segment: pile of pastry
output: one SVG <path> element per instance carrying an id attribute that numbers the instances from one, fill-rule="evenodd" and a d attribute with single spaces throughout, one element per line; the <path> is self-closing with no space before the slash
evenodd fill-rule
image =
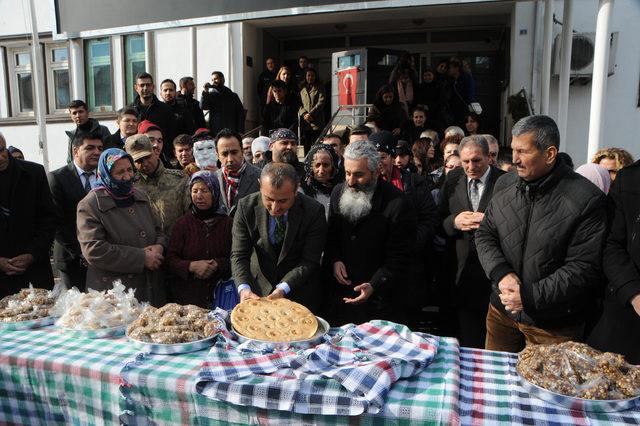
<path id="1" fill-rule="evenodd" d="M 31 287 L 25 288 L 18 293 L 13 295 L 7 296 L 0 300 L 0 322 L 17 322 L 34 320 L 50 316 L 50 312 L 56 301 L 53 291 Z"/>
<path id="2" fill-rule="evenodd" d="M 171 344 L 187 343 L 213 336 L 219 332 L 221 327 L 219 322 L 208 318 L 208 310 L 192 305 L 185 306 L 173 303 L 169 303 L 160 308 L 149 306 L 145 307 L 138 319 L 131 323 L 127 329 L 127 335 L 132 339 L 148 343 Z"/>
<path id="3" fill-rule="evenodd" d="M 552 392 L 574 397 L 597 400 L 615 400 L 632 398 L 640 395 L 640 368 L 627 363 L 623 356 L 609 352 L 603 353 L 592 348 L 585 344 L 573 342 L 566 342 L 558 344 L 528 346 L 520 353 L 517 368 L 518 373 L 527 380 L 536 385 Z"/>

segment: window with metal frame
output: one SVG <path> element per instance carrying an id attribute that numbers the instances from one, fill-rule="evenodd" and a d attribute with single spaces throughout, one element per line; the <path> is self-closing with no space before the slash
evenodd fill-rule
<path id="1" fill-rule="evenodd" d="M 86 76 L 85 74 L 87 102 L 90 111 L 113 111 L 113 82 L 111 56 L 111 41 L 109 37 L 103 38 L 86 40 L 84 45 Z"/>
<path id="2" fill-rule="evenodd" d="M 46 61 L 48 105 L 50 114 L 65 113 L 71 100 L 70 83 L 69 54 L 69 50 L 66 44 L 46 44 Z"/>
<path id="3" fill-rule="evenodd" d="M 126 103 L 128 104 L 132 103 L 136 95 L 134 88 L 135 80 L 136 75 L 146 71 L 146 49 L 144 34 L 132 34 L 124 37 L 124 54 L 126 97 Z"/>
<path id="4" fill-rule="evenodd" d="M 9 76 L 9 82 L 12 116 L 33 116 L 34 112 L 34 94 L 31 63 L 31 53 L 29 44 L 24 46 L 8 48 L 7 53 Z"/>

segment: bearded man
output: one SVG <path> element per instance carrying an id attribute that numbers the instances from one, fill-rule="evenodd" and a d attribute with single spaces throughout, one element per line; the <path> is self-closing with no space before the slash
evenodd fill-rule
<path id="1" fill-rule="evenodd" d="M 355 141 L 347 146 L 344 155 L 346 182 L 336 186 L 331 197 L 328 224 L 329 228 L 324 260 L 332 276 L 333 285 L 330 298 L 325 304 L 332 325 L 340 325 L 348 323 L 360 323 L 375 319 L 385 319 L 403 322 L 403 299 L 412 296 L 406 292 L 406 277 L 410 266 L 417 228 L 416 211 L 403 193 L 392 185 L 379 178 L 379 155 L 374 145 L 367 141 Z"/>

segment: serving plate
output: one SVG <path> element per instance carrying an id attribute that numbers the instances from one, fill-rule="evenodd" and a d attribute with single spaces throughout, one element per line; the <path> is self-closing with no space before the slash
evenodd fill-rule
<path id="1" fill-rule="evenodd" d="M 640 406 L 640 395 L 632 398 L 619 400 L 597 400 L 587 399 L 569 396 L 553 392 L 543 388 L 527 380 L 518 373 L 522 388 L 528 393 L 546 402 L 572 410 L 594 412 L 616 412 L 623 411 Z"/>
<path id="2" fill-rule="evenodd" d="M 65 334 L 69 334 L 79 338 L 95 339 L 102 338 L 108 338 L 121 336 L 125 334 L 126 329 L 127 325 L 121 325 L 123 326 L 109 327 L 111 328 L 89 329 L 77 329 L 58 326 L 58 329 L 65 333 Z"/>
<path id="3" fill-rule="evenodd" d="M 54 323 L 57 317 L 53 316 L 48 316 L 36 319 L 24 321 L 10 322 L 0 322 L 0 330 L 10 331 L 19 330 L 33 329 L 48 326 Z"/>
<path id="4" fill-rule="evenodd" d="M 198 351 L 210 347 L 214 344 L 218 334 L 199 340 L 190 342 L 171 344 L 165 344 L 146 342 L 132 338 L 128 336 L 127 337 L 136 347 L 142 351 L 157 354 L 162 354 L 169 355 L 187 353 Z"/>
<path id="5" fill-rule="evenodd" d="M 324 342 L 324 337 L 330 328 L 329 322 L 320 317 L 316 316 L 318 323 L 318 328 L 315 334 L 311 338 L 302 340 L 285 342 L 276 342 L 264 340 L 248 338 L 242 335 L 233 328 L 231 330 L 240 343 L 252 342 L 260 346 L 261 348 L 275 350 L 281 350 L 279 351 L 294 349 L 307 349 Z"/>

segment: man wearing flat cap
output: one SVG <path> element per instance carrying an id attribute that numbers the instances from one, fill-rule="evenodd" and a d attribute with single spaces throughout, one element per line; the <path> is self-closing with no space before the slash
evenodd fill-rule
<path id="1" fill-rule="evenodd" d="M 174 224 L 188 209 L 190 198 L 188 191 L 187 179 L 182 171 L 165 168 L 159 158 L 160 151 L 154 150 L 148 136 L 141 134 L 128 137 L 125 143 L 125 151 L 132 156 L 137 172 L 137 178 L 135 186 L 147 194 L 156 213 L 161 222 L 164 233 L 169 237 Z"/>

